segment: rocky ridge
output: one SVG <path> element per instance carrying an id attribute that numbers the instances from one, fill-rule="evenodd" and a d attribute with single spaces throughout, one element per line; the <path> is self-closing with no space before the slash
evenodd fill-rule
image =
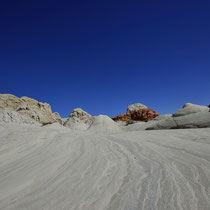
<path id="1" fill-rule="evenodd" d="M 195 128 L 203 128 L 210 127 L 210 108 L 207 106 L 202 106 L 190 103 L 184 104 L 184 106 L 173 114 L 160 115 L 153 110 L 140 103 L 129 105 L 125 114 L 122 114 L 112 118 L 105 115 L 92 116 L 80 108 L 74 109 L 68 118 L 61 118 L 58 112 L 53 113 L 49 104 L 40 102 L 34 99 L 23 97 L 19 98 L 10 94 L 0 94 L 0 123 L 32 124 L 43 125 L 51 124 L 57 122 L 66 127 L 75 130 L 86 130 L 115 131 L 119 131 L 123 129 L 128 130 L 149 130 Z M 132 125 L 135 121 L 135 125 Z"/>

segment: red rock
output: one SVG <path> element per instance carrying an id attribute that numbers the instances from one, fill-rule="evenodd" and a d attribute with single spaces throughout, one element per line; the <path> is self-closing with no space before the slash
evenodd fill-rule
<path id="1" fill-rule="evenodd" d="M 124 114 L 122 114 L 112 118 L 115 121 L 121 121 L 126 122 L 131 120 L 136 121 L 148 121 L 153 119 L 158 116 L 160 115 L 153 110 L 149 108 L 145 108 L 143 109 L 135 110 L 131 112 Z"/>
<path id="2" fill-rule="evenodd" d="M 129 114 L 131 114 L 131 119 L 137 121 L 148 121 L 153 119 L 158 116 L 160 115 L 153 110 L 149 108 L 145 108 L 145 109 L 136 110 Z"/>
<path id="3" fill-rule="evenodd" d="M 116 115 L 118 116 L 111 118 L 115 121 L 121 121 L 126 122 L 130 120 L 131 120 L 131 116 L 127 114 L 122 114 L 120 115 Z"/>

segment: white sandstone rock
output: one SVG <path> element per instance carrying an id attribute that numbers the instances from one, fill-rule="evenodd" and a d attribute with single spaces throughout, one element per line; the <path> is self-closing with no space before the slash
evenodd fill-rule
<path id="1" fill-rule="evenodd" d="M 163 114 L 165 115 L 160 115 L 153 119 L 153 121 L 158 121 L 170 118 L 171 116 L 172 118 L 172 114 Z"/>
<path id="2" fill-rule="evenodd" d="M 184 116 L 187 115 L 199 112 L 208 112 L 209 110 L 210 109 L 206 106 L 196 105 L 191 103 L 187 103 L 185 104 L 184 104 L 183 108 L 174 113 L 173 116 L 174 117 Z"/>
<path id="3" fill-rule="evenodd" d="M 128 106 L 127 110 L 127 114 L 132 113 L 134 111 L 142 109 L 149 108 L 143 104 L 139 103 L 135 103 L 137 104 L 132 104 Z"/>
<path id="4" fill-rule="evenodd" d="M 175 117 L 173 118 L 178 126 L 178 128 L 203 128 L 210 127 L 210 112 L 199 112 L 197 113 L 196 113 L 184 116 L 179 117 Z"/>
<path id="5" fill-rule="evenodd" d="M 62 125 L 63 124 L 62 121 L 60 114 L 58 112 L 54 112 L 53 115 L 54 119 Z"/>
<path id="6" fill-rule="evenodd" d="M 9 94 L 0 94 L 0 108 L 14 110 L 12 111 L 17 111 L 18 113 L 26 115 L 40 123 L 47 123 L 57 121 L 55 120 L 59 117 L 54 115 L 53 114 L 50 105 L 46 103 L 38 102 L 37 100 L 26 97 L 23 97 L 19 98 L 13 95 Z"/>
<path id="7" fill-rule="evenodd" d="M 157 121 L 157 122 L 152 124 L 148 124 L 149 126 L 145 129 L 150 130 L 169 129 L 173 129 L 174 128 L 178 129 L 189 128 L 203 128 L 210 127 L 210 112 L 200 112 L 192 114 L 191 114 L 179 117 L 171 117 L 164 120 Z"/>
<path id="8" fill-rule="evenodd" d="M 71 113 L 69 118 L 68 118 L 64 124 L 65 127 L 68 127 L 72 129 L 79 130 L 87 130 L 93 122 L 93 117 L 86 112 L 80 108 L 75 108 L 77 109 L 74 109 Z"/>
<path id="9" fill-rule="evenodd" d="M 17 112 L 10 109 L 4 109 L 0 108 L 0 123 L 7 123 L 24 124 L 35 124 L 40 125 L 39 123 L 31 118 L 27 115 L 21 114 Z"/>

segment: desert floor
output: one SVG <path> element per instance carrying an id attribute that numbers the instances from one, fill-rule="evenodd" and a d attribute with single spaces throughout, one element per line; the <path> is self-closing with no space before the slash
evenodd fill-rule
<path id="1" fill-rule="evenodd" d="M 3 124 L 0 127 L 0 209 L 40 210 L 45 209 L 54 210 L 99 210 L 103 209 L 114 210 L 181 210 L 210 210 L 210 129 L 198 129 L 119 132 L 115 133 L 90 131 L 75 131 L 56 125 L 42 127 L 30 126 L 18 126 Z"/>

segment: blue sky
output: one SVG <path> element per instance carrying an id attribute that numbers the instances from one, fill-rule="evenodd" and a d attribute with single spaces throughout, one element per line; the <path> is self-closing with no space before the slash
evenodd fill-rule
<path id="1" fill-rule="evenodd" d="M 140 102 L 155 110 L 161 114 L 174 112 L 187 102 L 205 105 L 210 105 L 210 1 L 204 1 L 122 1 L 115 0 L 85 1 L 53 1 L 38 0 L 24 1 L 9 1 L 1 1 L 0 14 L 0 93 L 10 93 L 19 97 L 28 96 L 51 104 L 53 111 L 58 111 L 62 117 L 67 117 L 74 108 L 79 107 L 94 115 L 105 114 L 112 116 L 125 112 L 129 104 Z"/>

